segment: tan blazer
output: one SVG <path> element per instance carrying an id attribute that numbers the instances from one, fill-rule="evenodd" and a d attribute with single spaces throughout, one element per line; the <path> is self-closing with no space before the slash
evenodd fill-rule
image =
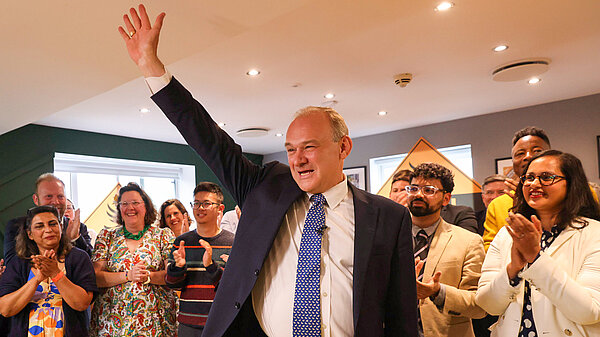
<path id="1" fill-rule="evenodd" d="M 471 318 L 481 318 L 486 315 L 485 311 L 475 304 L 475 296 L 485 255 L 482 238 L 478 235 L 456 226 L 449 224 L 442 220 L 434 234 L 428 254 L 423 275 L 424 282 L 428 282 L 437 271 L 442 271 L 440 283 L 444 284 L 446 289 L 446 296 L 444 306 L 441 312 L 428 297 L 420 304 L 420 310 L 423 326 L 424 337 L 450 336 L 463 337 L 474 336 Z"/>

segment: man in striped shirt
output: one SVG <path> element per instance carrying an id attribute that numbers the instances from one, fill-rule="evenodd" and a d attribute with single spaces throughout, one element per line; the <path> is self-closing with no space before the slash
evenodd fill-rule
<path id="1" fill-rule="evenodd" d="M 174 240 L 173 259 L 169 264 L 167 271 L 166 282 L 169 287 L 181 290 L 178 318 L 179 325 L 178 332 L 178 337 L 195 336 L 200 336 L 207 319 L 209 311 L 215 295 L 217 285 L 220 280 L 224 267 L 234 239 L 234 234 L 226 230 L 220 230 L 218 222 L 218 215 L 224 209 L 222 192 L 218 185 L 210 182 L 202 182 L 194 190 L 193 212 L 197 225 L 197 229 L 183 234 Z"/>

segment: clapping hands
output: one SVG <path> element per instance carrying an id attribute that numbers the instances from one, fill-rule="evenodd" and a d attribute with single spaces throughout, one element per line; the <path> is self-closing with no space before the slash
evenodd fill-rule
<path id="1" fill-rule="evenodd" d="M 57 259 L 56 254 L 53 250 L 47 250 L 42 254 L 36 255 L 32 255 L 31 258 L 32 267 L 34 274 L 37 278 L 38 283 L 40 283 L 46 279 L 56 277 L 56 275 L 60 273 L 60 270 Z"/>
<path id="2" fill-rule="evenodd" d="M 514 278 L 520 270 L 524 268 L 527 263 L 532 263 L 540 252 L 541 248 L 540 244 L 541 236 L 543 232 L 541 222 L 534 214 L 531 218 L 531 221 L 524 217 L 523 215 L 510 212 L 507 220 L 508 224 L 507 229 L 513 240 L 513 244 L 511 250 L 511 261 L 507 267 L 507 271 L 510 278 Z"/>

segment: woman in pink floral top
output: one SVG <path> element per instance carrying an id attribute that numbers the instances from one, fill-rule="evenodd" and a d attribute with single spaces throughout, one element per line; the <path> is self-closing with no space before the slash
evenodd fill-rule
<path id="1" fill-rule="evenodd" d="M 100 294 L 93 307 L 90 330 L 92 336 L 175 336 L 177 329 L 176 325 L 177 299 L 173 291 L 165 286 L 166 264 L 175 234 L 168 228 L 159 228 L 152 225 L 156 219 L 157 213 L 148 195 L 135 183 L 130 183 L 119 191 L 117 210 L 117 221 L 121 226 L 102 230 L 97 238 L 92 258 Z"/>

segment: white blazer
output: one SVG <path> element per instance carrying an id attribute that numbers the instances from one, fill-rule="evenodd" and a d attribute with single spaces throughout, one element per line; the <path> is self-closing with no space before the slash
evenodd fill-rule
<path id="1" fill-rule="evenodd" d="M 520 274 L 524 279 L 530 282 L 532 293 L 531 298 L 535 325 L 539 336 L 600 336 L 600 222 L 585 218 L 589 225 L 580 230 L 568 226 L 535 262 Z M 517 336 L 520 326 L 524 294 L 524 281 L 517 287 L 510 286 L 506 267 L 510 260 L 510 252 L 512 245 L 512 240 L 506 228 L 502 228 L 491 244 L 484 262 L 476 296 L 476 303 L 490 314 L 500 316 L 498 322 L 491 327 L 493 336 Z"/>

